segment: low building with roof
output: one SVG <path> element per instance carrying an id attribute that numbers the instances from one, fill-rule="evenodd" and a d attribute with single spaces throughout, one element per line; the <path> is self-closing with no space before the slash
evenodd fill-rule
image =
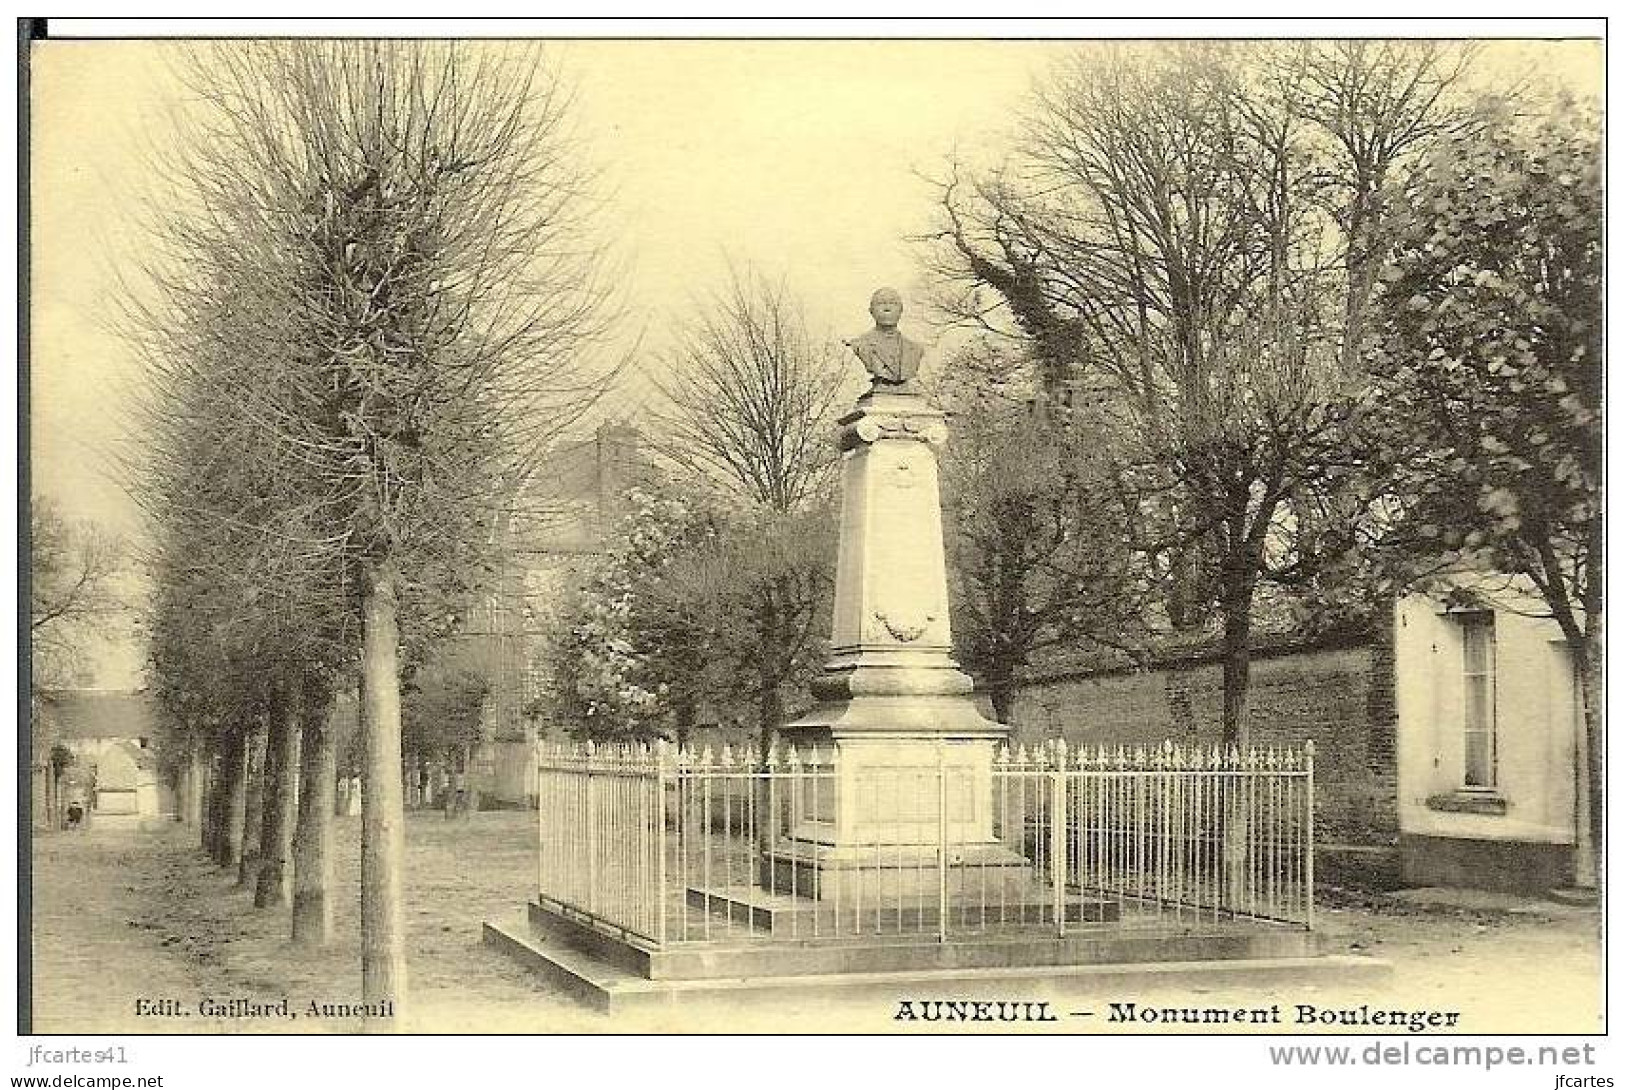
<path id="1" fill-rule="evenodd" d="M 51 746 L 61 745 L 73 754 L 74 760 L 63 778 L 66 801 L 80 801 L 94 818 L 154 818 L 176 812 L 175 786 L 165 778 L 158 753 L 162 714 L 155 697 L 143 690 L 64 689 L 41 692 L 34 709 L 42 721 L 36 736 L 48 739 Z"/>

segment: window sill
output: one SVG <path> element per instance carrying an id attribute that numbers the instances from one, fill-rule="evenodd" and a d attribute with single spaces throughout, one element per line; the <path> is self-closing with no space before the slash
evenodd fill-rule
<path id="1" fill-rule="evenodd" d="M 1426 801 L 1427 808 L 1437 811 L 1502 816 L 1508 812 L 1509 804 L 1503 796 L 1489 792 L 1459 791 L 1429 796 Z"/>

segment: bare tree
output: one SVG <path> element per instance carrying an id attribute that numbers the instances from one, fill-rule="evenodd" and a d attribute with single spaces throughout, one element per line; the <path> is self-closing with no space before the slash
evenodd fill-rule
<path id="1" fill-rule="evenodd" d="M 30 603 L 28 634 L 31 705 L 30 737 L 35 767 L 44 767 L 46 779 L 46 820 L 54 826 L 61 822 L 58 786 L 62 770 L 54 717 L 42 713 L 41 691 L 73 685 L 89 674 L 85 651 L 98 634 L 123 619 L 126 607 L 115 585 L 127 565 L 124 542 L 93 522 L 68 520 L 51 497 L 35 493 L 30 499 L 29 558 L 26 574 Z"/>
<path id="2" fill-rule="evenodd" d="M 1225 740 L 1245 743 L 1250 634 L 1260 585 L 1310 580 L 1329 557 L 1348 548 L 1350 515 L 1326 484 L 1364 456 L 1351 438 L 1364 407 L 1346 365 L 1349 315 L 1364 313 L 1368 238 L 1346 233 L 1377 229 L 1360 196 L 1409 157 L 1440 123 L 1429 119 L 1455 72 L 1430 51 L 1389 55 L 1317 52 L 1294 58 L 1262 45 L 1204 43 L 1152 54 L 1137 45 L 1104 47 L 1059 70 L 1036 96 L 1020 151 L 1002 171 L 971 181 L 953 176 L 944 184 L 937 268 L 955 288 L 944 302 L 962 319 L 1023 337 L 1040 363 L 1046 395 L 1059 404 L 1081 385 L 1101 391 L 1124 445 L 1117 452 L 1137 548 L 1168 580 L 1167 617 L 1178 627 L 1217 617 L 1223 651 Z"/>
<path id="3" fill-rule="evenodd" d="M 726 495 L 741 496 L 750 504 L 779 511 L 795 511 L 828 491 L 834 464 L 831 430 L 843 383 L 839 358 L 831 343 L 808 332 L 800 306 L 782 280 L 774 284 L 753 270 L 730 268 L 729 284 L 700 302 L 697 316 L 686 326 L 677 347 L 661 358 L 662 373 L 653 381 L 667 403 L 658 411 L 657 448 L 666 458 Z"/>
<path id="4" fill-rule="evenodd" d="M 362 970 L 364 1000 L 399 1017 L 406 1003 L 401 774 L 401 622 L 413 599 L 431 597 L 478 563 L 500 503 L 547 444 L 582 413 L 602 388 L 605 375 L 584 363 L 584 351 L 605 329 L 598 253 L 585 235 L 589 188 L 567 129 L 568 97 L 533 48 L 417 42 L 300 42 L 218 46 L 186 72 L 201 108 L 185 118 L 169 176 L 179 197 L 159 222 L 162 253 L 151 270 L 157 295 L 134 315 L 148 335 L 178 323 L 192 340 L 188 354 L 258 437 L 264 465 L 279 472 L 258 511 L 205 511 L 218 522 L 247 521 L 270 555 L 346 589 L 359 624 L 366 782 L 363 813 Z"/>
<path id="5" fill-rule="evenodd" d="M 683 632 L 705 640 L 712 656 L 726 662 L 730 685 L 742 678 L 763 747 L 785 718 L 785 694 L 805 679 L 819 645 L 818 620 L 827 610 L 832 582 L 833 541 L 827 533 L 835 465 L 832 431 L 845 386 L 841 355 L 829 339 L 809 333 L 801 307 L 783 280 L 773 283 L 753 270 L 730 267 L 728 285 L 703 301 L 655 383 L 666 403 L 657 413 L 659 450 L 730 514 L 717 518 L 716 532 L 673 559 L 648 588 L 642 622 L 650 632 Z M 726 693 L 716 692 L 715 704 L 730 704 Z"/>
<path id="6" fill-rule="evenodd" d="M 30 502 L 29 631 L 32 668 L 31 684 L 36 689 L 62 686 L 81 672 L 83 646 L 93 632 L 121 615 L 125 609 L 114 583 L 125 564 L 125 549 L 120 539 L 93 523 L 66 519 L 53 498 L 35 493 Z"/>
<path id="7" fill-rule="evenodd" d="M 1471 114 L 1463 98 L 1454 93 L 1479 49 L 1471 43 L 1392 40 L 1343 40 L 1324 43 L 1303 43 L 1280 54 L 1275 64 L 1276 82 L 1290 93 L 1291 103 L 1334 146 L 1334 167 L 1326 177 L 1325 205 L 1341 233 L 1344 288 L 1342 343 L 1344 367 L 1351 372 L 1358 367 L 1385 237 L 1381 199 L 1384 187 L 1404 180 L 1396 175 L 1418 160 L 1415 152 L 1471 124 Z"/>
<path id="8" fill-rule="evenodd" d="M 988 694 L 998 721 L 1010 723 L 1019 670 L 1047 649 L 1086 641 L 1132 651 L 1144 646 L 1143 594 L 1123 508 L 1105 500 L 1112 491 L 1111 467 L 1097 431 L 1074 426 L 1019 379 L 1024 368 L 975 343 L 954 360 L 944 394 L 954 419 L 954 440 L 945 453 L 944 481 L 950 587 L 954 594 L 954 638 L 960 660 Z"/>

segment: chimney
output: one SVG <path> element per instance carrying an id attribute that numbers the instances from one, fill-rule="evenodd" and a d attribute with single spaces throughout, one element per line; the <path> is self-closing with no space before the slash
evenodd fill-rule
<path id="1" fill-rule="evenodd" d="M 621 516 L 624 492 L 633 481 L 637 460 L 639 437 L 637 430 L 623 423 L 606 423 L 598 427 L 595 436 L 595 471 L 597 490 L 596 505 L 600 534 L 606 536 Z"/>

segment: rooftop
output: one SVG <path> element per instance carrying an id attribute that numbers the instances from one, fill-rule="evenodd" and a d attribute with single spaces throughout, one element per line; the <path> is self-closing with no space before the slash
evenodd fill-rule
<path id="1" fill-rule="evenodd" d="M 158 731 L 161 713 L 155 698 L 144 690 L 71 689 L 45 691 L 40 698 L 40 714 L 50 720 L 56 738 L 63 740 L 98 738 L 128 738 L 153 737 Z"/>

